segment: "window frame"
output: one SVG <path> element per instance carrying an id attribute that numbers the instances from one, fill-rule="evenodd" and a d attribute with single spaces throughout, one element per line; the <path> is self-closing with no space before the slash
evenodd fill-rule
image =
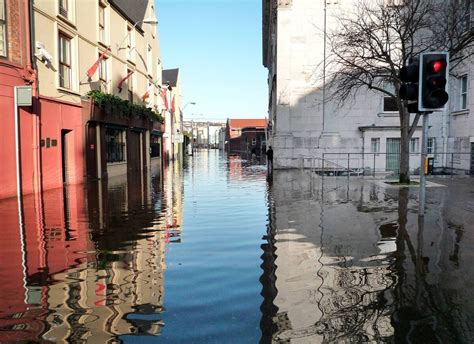
<path id="1" fill-rule="evenodd" d="M 436 148 L 437 150 L 436 143 L 436 137 L 429 137 L 427 141 L 427 154 L 436 154 Z"/>
<path id="2" fill-rule="evenodd" d="M 460 110 L 467 110 L 468 108 L 468 88 L 469 90 L 468 83 L 468 74 L 463 74 L 465 75 L 460 76 L 459 81 L 460 79 L 460 97 L 459 104 Z M 465 89 L 462 88 L 465 86 Z"/>
<path id="3" fill-rule="evenodd" d="M 73 84 L 72 61 L 72 38 L 60 30 L 58 33 L 58 75 L 59 87 L 70 90 L 73 90 Z M 62 47 L 62 39 L 65 39 L 68 43 L 68 51 L 69 63 L 65 63 L 63 60 L 64 53 Z M 68 69 L 68 75 L 69 87 L 64 86 L 64 77 L 62 77 L 62 66 L 66 66 Z"/>
<path id="4" fill-rule="evenodd" d="M 108 64 L 108 59 L 105 55 L 100 61 L 99 64 L 98 69 L 99 67 L 99 81 L 100 81 L 106 84 L 108 83 L 108 69 L 107 62 Z M 100 57 L 102 54 L 103 53 L 99 53 L 98 55 L 100 59 Z"/>
<path id="5" fill-rule="evenodd" d="M 127 98 L 130 103 L 133 104 L 134 97 L 133 96 L 134 87 L 133 82 L 134 73 L 132 73 L 128 79 L 127 82 Z M 128 68 L 127 69 L 127 75 L 133 71 L 132 69 Z"/>
<path id="6" fill-rule="evenodd" d="M 412 154 L 416 154 L 420 152 L 420 138 L 411 138 L 410 141 L 409 153 Z"/>
<path id="7" fill-rule="evenodd" d="M 7 19 L 8 15 L 7 6 L 6 0 L 0 0 L 1 1 L 3 2 L 3 7 L 0 2 L 0 6 L 3 13 L 4 17 L 2 20 L 0 17 L 0 27 L 3 27 L 3 47 L 4 45 L 3 51 L 4 49 L 3 55 L 1 52 L 0 54 L 0 58 L 7 58 L 8 56 L 8 40 L 7 23 Z"/>
<path id="8" fill-rule="evenodd" d="M 69 19 L 69 13 L 70 7 L 69 0 L 58 0 L 58 11 L 59 15 L 63 16 L 64 18 Z"/>
<path id="9" fill-rule="evenodd" d="M 126 59 L 129 61 L 133 62 L 133 53 L 135 37 L 134 36 L 134 28 L 131 26 L 127 24 L 127 54 Z"/>
<path id="10" fill-rule="evenodd" d="M 106 6 L 99 2 L 99 22 L 98 20 L 99 28 L 99 42 L 106 43 L 107 43 L 107 37 L 106 26 L 107 28 L 106 21 Z"/>
<path id="11" fill-rule="evenodd" d="M 399 111 L 398 108 L 397 108 L 393 110 L 387 110 L 386 107 L 386 101 L 389 100 L 393 100 L 394 102 L 395 108 L 396 106 L 396 99 L 395 97 L 387 96 L 383 96 L 382 111 L 382 112 L 387 113 L 394 113 Z"/>
<path id="12" fill-rule="evenodd" d="M 149 44 L 147 44 L 147 72 L 149 76 L 152 76 L 153 68 L 153 61 L 152 46 Z"/>
<path id="13" fill-rule="evenodd" d="M 373 137 L 375 138 L 371 138 L 371 141 L 370 152 L 374 154 L 379 154 L 380 152 L 380 138 L 376 137 L 378 138 Z M 376 149 L 374 151 L 374 144 L 375 142 L 375 147 Z"/>

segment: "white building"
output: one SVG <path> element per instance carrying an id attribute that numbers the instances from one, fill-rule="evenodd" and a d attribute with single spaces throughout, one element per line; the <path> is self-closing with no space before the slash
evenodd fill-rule
<path id="1" fill-rule="evenodd" d="M 325 33 L 335 27 L 337 13 L 349 8 L 355 0 L 327 1 L 325 10 L 325 1 L 303 0 L 264 0 L 263 5 L 263 65 L 268 68 L 269 100 L 269 139 L 275 153 L 274 160 L 275 168 L 295 168 L 321 165 L 321 157 L 325 159 L 329 167 L 344 168 L 348 165 L 355 169 L 398 170 L 400 132 L 398 111 L 389 98 L 372 91 L 359 92 L 355 98 L 339 107 L 324 96 L 323 84 Z M 468 84 L 473 71 L 472 60 L 459 68 L 458 79 L 450 77 L 450 101 L 444 113 L 436 112 L 430 116 L 429 149 L 435 159 L 435 166 L 469 171 L 471 167 L 471 157 L 466 154 L 441 154 L 441 152 L 466 153 L 472 152 L 474 137 L 474 120 L 469 117 L 469 109 L 473 104 L 473 88 Z M 410 146 L 410 166 L 413 170 L 419 167 L 419 154 L 421 147 L 421 122 L 415 131 Z M 324 25 L 326 15 L 326 31 Z"/>

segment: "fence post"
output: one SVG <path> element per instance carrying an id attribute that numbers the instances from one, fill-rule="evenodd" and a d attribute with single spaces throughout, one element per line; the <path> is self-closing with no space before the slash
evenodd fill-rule
<path id="1" fill-rule="evenodd" d="M 348 158 L 347 162 L 348 160 L 347 171 L 348 176 L 347 176 L 349 180 L 350 174 L 350 153 L 348 153 Z"/>
<path id="2" fill-rule="evenodd" d="M 376 155 L 374 152 L 373 157 L 373 178 L 375 178 L 375 174 L 376 160 Z"/>
<path id="3" fill-rule="evenodd" d="M 325 165 L 324 167 L 325 159 L 325 153 L 323 153 L 322 156 L 322 170 L 321 168 L 322 174 L 322 178 L 324 178 L 325 170 Z"/>

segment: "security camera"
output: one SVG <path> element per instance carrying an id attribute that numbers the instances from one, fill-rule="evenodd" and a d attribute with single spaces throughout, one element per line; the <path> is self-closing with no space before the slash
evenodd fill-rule
<path id="1" fill-rule="evenodd" d="M 37 41 L 36 43 L 36 47 L 38 51 L 35 55 L 36 57 L 47 64 L 52 64 L 52 60 L 53 58 L 51 54 L 47 51 L 43 43 Z"/>

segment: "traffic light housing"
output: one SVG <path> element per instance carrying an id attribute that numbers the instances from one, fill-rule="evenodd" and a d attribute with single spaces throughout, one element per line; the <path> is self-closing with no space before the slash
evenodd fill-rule
<path id="1" fill-rule="evenodd" d="M 407 66 L 402 67 L 399 73 L 399 77 L 402 82 L 400 89 L 400 98 L 404 100 L 413 101 L 418 100 L 419 92 L 419 88 L 418 84 L 419 78 L 419 65 L 418 61 L 414 61 Z"/>
<path id="2" fill-rule="evenodd" d="M 447 102 L 449 98 L 447 90 L 448 70 L 448 62 L 449 58 L 448 53 L 444 52 L 430 52 L 420 54 L 419 83 L 420 81 L 418 100 L 418 105 L 419 111 L 434 111 L 441 110 Z"/>
<path id="3" fill-rule="evenodd" d="M 409 101 L 407 105 L 407 111 L 410 113 L 418 112 L 418 103 L 417 103 L 419 95 L 419 64 L 418 60 L 413 60 L 410 64 L 401 68 L 399 73 L 399 77 L 402 82 L 399 93 L 401 99 Z"/>

